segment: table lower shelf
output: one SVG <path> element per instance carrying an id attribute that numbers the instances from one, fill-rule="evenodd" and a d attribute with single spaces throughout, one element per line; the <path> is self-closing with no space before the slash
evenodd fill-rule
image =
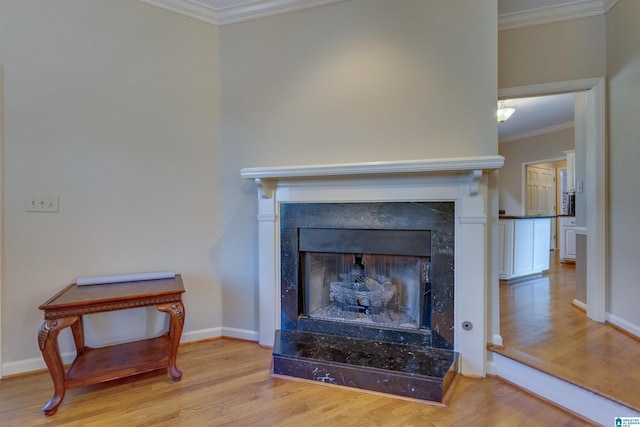
<path id="1" fill-rule="evenodd" d="M 64 382 L 66 388 L 76 387 L 108 381 L 150 371 L 169 367 L 169 359 L 171 344 L 170 337 L 166 334 L 159 337 L 99 348 L 85 347 L 81 353 L 76 358 L 67 372 Z"/>

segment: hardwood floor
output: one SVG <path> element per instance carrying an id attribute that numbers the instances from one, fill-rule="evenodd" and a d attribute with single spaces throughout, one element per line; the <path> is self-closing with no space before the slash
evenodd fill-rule
<path id="1" fill-rule="evenodd" d="M 585 312 L 572 304 L 575 294 L 575 266 L 571 264 L 560 264 L 552 251 L 552 269 L 542 277 L 514 283 L 500 283 L 501 332 L 505 348 L 498 352 L 540 370 L 588 389 L 634 409 L 640 411 L 640 341 L 608 325 L 595 322 L 587 318 Z"/>
<path id="2" fill-rule="evenodd" d="M 173 384 L 165 371 L 150 373 L 127 379 L 69 390 L 57 413 L 46 418 L 39 409 L 51 396 L 53 388 L 47 371 L 4 379 L 0 383 L 0 425 L 25 427 L 47 425 L 70 426 L 251 426 L 350 426 L 361 425 L 384 426 L 525 426 L 585 426 L 584 422 L 550 405 L 495 378 L 477 379 L 460 377 L 455 385 L 447 407 L 435 406 L 357 391 L 270 377 L 271 351 L 252 343 L 225 339 L 181 345 L 177 362 L 184 373 L 181 383 Z"/>

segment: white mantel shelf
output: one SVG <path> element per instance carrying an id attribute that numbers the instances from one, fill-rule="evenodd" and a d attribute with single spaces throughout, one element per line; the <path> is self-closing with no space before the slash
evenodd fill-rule
<path id="1" fill-rule="evenodd" d="M 262 198 L 271 198 L 275 184 L 279 180 L 306 178 L 331 178 L 358 175 L 364 176 L 377 175 L 395 175 L 429 173 L 469 173 L 470 194 L 477 194 L 478 183 L 484 171 L 491 171 L 501 168 L 504 163 L 504 157 L 497 155 L 493 156 L 483 156 L 416 160 L 349 163 L 318 165 L 285 166 L 279 167 L 254 167 L 241 169 L 241 177 L 249 179 L 254 179 L 260 190 Z"/>
<path id="2" fill-rule="evenodd" d="M 475 170 L 493 170 L 501 168 L 504 163 L 504 157 L 497 155 L 491 156 L 450 158 L 415 160 L 368 162 L 318 165 L 272 167 L 262 167 L 242 168 L 241 173 L 242 178 L 255 179 L 280 179 L 304 177 L 335 177 L 349 175 L 394 174 L 429 172 L 461 172 Z"/>

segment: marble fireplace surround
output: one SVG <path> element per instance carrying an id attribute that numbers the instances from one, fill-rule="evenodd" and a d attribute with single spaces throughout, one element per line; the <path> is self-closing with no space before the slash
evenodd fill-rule
<path id="1" fill-rule="evenodd" d="M 280 203 L 424 202 L 437 201 L 454 202 L 455 206 L 454 338 L 454 349 L 460 356 L 460 372 L 467 375 L 485 376 L 487 306 L 486 291 L 490 278 L 487 255 L 487 174 L 503 166 L 504 159 L 501 155 L 472 157 L 322 165 L 243 168 L 240 173 L 243 178 L 253 179 L 258 187 L 259 321 L 259 344 L 267 346 L 274 346 L 276 331 L 281 327 L 280 286 Z M 463 324 L 473 326 L 463 329 Z"/>

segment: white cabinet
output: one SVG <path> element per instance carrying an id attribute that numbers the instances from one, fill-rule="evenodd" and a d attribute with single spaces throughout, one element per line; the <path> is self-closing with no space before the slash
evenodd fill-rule
<path id="1" fill-rule="evenodd" d="M 567 162 L 567 176 L 566 174 L 567 180 L 567 185 L 566 192 L 576 192 L 575 164 L 575 150 L 565 151 Z"/>
<path id="2" fill-rule="evenodd" d="M 548 218 L 544 219 L 534 219 L 533 264 L 532 270 L 535 272 L 541 272 L 549 269 L 550 257 L 551 235 L 550 231 L 551 227 L 551 220 L 555 221 L 555 218 L 551 219 Z"/>
<path id="3" fill-rule="evenodd" d="M 513 269 L 513 221 L 499 220 L 499 247 L 500 251 L 499 256 L 498 269 L 499 277 L 502 278 L 510 275 Z"/>
<path id="4" fill-rule="evenodd" d="M 560 217 L 560 261 L 576 261 L 576 224 L 575 217 Z"/>
<path id="5" fill-rule="evenodd" d="M 506 280 L 541 273 L 549 268 L 550 229 L 551 223 L 551 218 L 526 218 L 520 219 L 500 219 L 499 224 L 500 254 L 499 265 L 499 278 Z"/>

